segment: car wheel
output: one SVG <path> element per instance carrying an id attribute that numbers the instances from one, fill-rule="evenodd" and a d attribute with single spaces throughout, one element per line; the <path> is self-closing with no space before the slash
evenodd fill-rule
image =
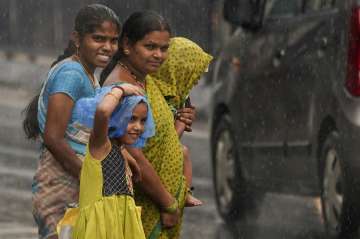
<path id="1" fill-rule="evenodd" d="M 322 148 L 321 157 L 321 197 L 323 216 L 328 235 L 332 238 L 348 238 L 357 231 L 359 219 L 358 216 L 358 211 L 355 193 L 350 193 L 353 189 L 351 183 L 345 176 L 343 162 L 339 151 L 338 140 L 338 132 L 331 132 L 327 137 Z"/>
<path id="2" fill-rule="evenodd" d="M 213 136 L 213 152 L 212 156 L 213 160 L 213 174 L 215 193 L 217 206 L 220 216 L 226 221 L 231 221 L 235 219 L 239 219 L 245 212 L 246 207 L 243 200 L 246 196 L 245 182 L 240 172 L 240 164 L 238 154 L 236 149 L 235 140 L 233 133 L 231 121 L 229 116 L 225 115 L 218 123 Z M 249 196 L 246 201 L 252 201 Z"/>

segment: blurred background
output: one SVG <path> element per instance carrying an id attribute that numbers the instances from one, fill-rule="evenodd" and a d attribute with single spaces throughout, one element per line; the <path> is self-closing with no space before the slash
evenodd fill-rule
<path id="1" fill-rule="evenodd" d="M 208 123 L 212 86 L 212 76 L 216 60 L 224 44 L 235 30 L 223 18 L 222 12 L 224 0 L 168 0 L 101 0 L 97 1 L 79 0 L 0 0 L 0 183 L 0 239 L 30 239 L 37 238 L 37 233 L 31 212 L 31 183 L 37 164 L 39 147 L 38 143 L 26 140 L 21 126 L 23 109 L 38 90 L 51 64 L 66 46 L 72 29 L 75 15 L 82 6 L 92 3 L 102 3 L 116 11 L 122 23 L 133 11 L 145 9 L 155 10 L 164 16 L 170 23 L 174 35 L 190 38 L 215 57 L 209 71 L 191 93 L 192 102 L 197 108 L 197 117 L 192 133 L 186 134 L 183 139 L 185 145 L 189 146 L 193 164 L 195 195 L 204 201 L 204 206 L 186 210 L 182 238 L 222 238 L 226 239 L 237 238 L 269 239 L 274 238 L 318 239 L 323 238 L 323 229 L 317 200 L 289 196 L 283 197 L 272 194 L 266 196 L 257 213 L 246 223 L 235 221 L 228 226 L 220 218 L 215 207 L 210 156 L 209 129 Z"/>
<path id="2" fill-rule="evenodd" d="M 0 42 L 0 49 L 10 57 L 16 52 L 27 52 L 31 57 L 36 58 L 39 54 L 52 55 L 57 54 L 63 49 L 67 42 L 69 34 L 72 30 L 73 22 L 75 16 L 80 7 L 95 2 L 104 4 L 115 10 L 123 22 L 129 14 L 136 10 L 149 9 L 159 12 L 168 20 L 172 28 L 174 35 L 189 37 L 198 43 L 207 50 L 213 52 L 219 47 L 220 39 L 213 39 L 225 35 L 221 34 L 214 36 L 213 33 L 220 27 L 221 21 L 221 11 L 222 1 L 212 0 L 199 0 L 194 2 L 181 0 L 168 1 L 162 0 L 128 0 L 124 1 L 102 0 L 97 1 L 83 0 L 65 0 L 61 1 L 51 0 L 0 0 L 0 27 L 1 31 Z"/>
<path id="3" fill-rule="evenodd" d="M 222 20 L 221 11 L 222 1 L 204 0 L 191 1 L 181 0 L 168 1 L 164 0 L 125 0 L 121 1 L 107 0 L 92 1 L 88 0 L 0 0 L 0 139 L 0 213 L 0 239 L 23 238 L 36 238 L 37 233 L 31 212 L 31 183 L 37 164 L 39 147 L 38 143 L 26 140 L 21 126 L 23 109 L 39 88 L 51 64 L 67 45 L 76 13 L 82 6 L 92 3 L 102 3 L 113 9 L 119 16 L 122 23 L 133 11 L 145 9 L 155 10 L 164 16 L 170 23 L 174 36 L 182 36 L 190 38 L 210 53 L 214 55 L 219 47 L 221 40 L 225 35 L 213 30 L 220 28 L 225 29 L 221 24 L 227 24 Z M 194 159 L 194 183 L 197 193 L 208 205 L 202 209 L 195 209 L 186 214 L 184 238 L 201 237 L 213 234 L 213 230 L 207 232 L 202 228 L 207 226 L 208 220 L 215 221 L 217 216 L 213 199 L 209 155 L 207 118 L 210 89 L 209 79 L 205 77 L 192 93 L 193 103 L 198 107 L 198 118 L 195 124 L 193 133 L 185 136 L 184 141 L 191 146 Z M 200 228 L 195 222 L 199 222 L 199 217 L 207 218 Z"/>

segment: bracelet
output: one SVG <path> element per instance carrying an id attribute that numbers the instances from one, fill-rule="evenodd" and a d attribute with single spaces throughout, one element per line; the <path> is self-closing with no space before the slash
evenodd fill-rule
<path id="1" fill-rule="evenodd" d="M 187 187 L 187 193 L 190 193 L 188 194 L 193 195 L 193 190 L 196 188 L 192 187 L 189 187 L 191 188 Z"/>
<path id="2" fill-rule="evenodd" d="M 118 85 L 116 85 L 113 87 L 111 88 L 117 88 L 121 90 L 122 92 L 122 96 L 125 96 L 125 90 L 122 86 Z"/>
<path id="3" fill-rule="evenodd" d="M 178 201 L 175 199 L 173 203 L 170 206 L 162 208 L 162 211 L 168 213 L 173 214 L 177 212 L 179 205 L 178 206 Z"/>

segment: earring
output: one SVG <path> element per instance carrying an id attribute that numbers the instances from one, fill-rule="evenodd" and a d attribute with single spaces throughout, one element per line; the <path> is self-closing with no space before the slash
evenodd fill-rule
<path id="1" fill-rule="evenodd" d="M 124 49 L 123 51 L 125 55 L 129 55 L 130 53 L 131 52 L 127 49 Z"/>

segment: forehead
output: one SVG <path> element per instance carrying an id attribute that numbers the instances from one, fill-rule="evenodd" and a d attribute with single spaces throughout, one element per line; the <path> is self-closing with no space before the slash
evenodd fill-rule
<path id="1" fill-rule="evenodd" d="M 147 43 L 152 43 L 160 45 L 165 45 L 169 44 L 170 39 L 170 35 L 168 31 L 153 31 L 145 35 L 145 37 L 140 41 Z"/>
<path id="2" fill-rule="evenodd" d="M 92 34 L 107 35 L 116 36 L 114 35 L 119 35 L 119 31 L 118 26 L 114 23 L 110 21 L 104 21 L 100 26 L 95 28 L 95 30 Z"/>
<path id="3" fill-rule="evenodd" d="M 135 106 L 133 112 L 133 114 L 138 115 L 144 115 L 144 113 L 146 117 L 147 111 L 147 106 L 145 102 L 141 102 Z"/>

